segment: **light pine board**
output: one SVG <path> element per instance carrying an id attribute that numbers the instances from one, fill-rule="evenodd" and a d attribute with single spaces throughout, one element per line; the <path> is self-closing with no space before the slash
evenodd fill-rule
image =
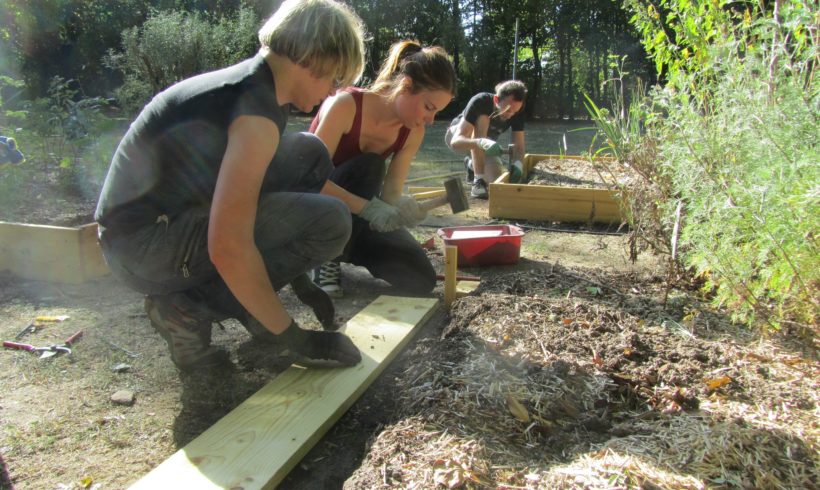
<path id="1" fill-rule="evenodd" d="M 434 312 L 438 304 L 436 298 L 410 298 L 381 296 L 349 320 L 344 330 L 362 352 L 363 361 L 355 367 L 332 369 L 307 369 L 291 366 L 194 440 L 134 484 L 131 489 L 172 489 L 193 488 L 200 489 L 233 488 L 246 490 L 274 488 L 355 401 L 407 343 L 415 332 Z"/>
<path id="2" fill-rule="evenodd" d="M 94 223 L 79 227 L 67 227 L 0 222 L 0 270 L 8 270 L 20 278 L 66 283 L 81 283 L 107 274 L 108 270 L 96 237 L 98 226 Z"/>
<path id="3" fill-rule="evenodd" d="M 494 182 L 489 185 L 489 204 L 488 213 L 491 218 L 497 218 L 581 222 L 619 223 L 621 219 L 620 207 L 610 191 L 606 189 L 583 188 L 537 185 L 500 183 Z"/>

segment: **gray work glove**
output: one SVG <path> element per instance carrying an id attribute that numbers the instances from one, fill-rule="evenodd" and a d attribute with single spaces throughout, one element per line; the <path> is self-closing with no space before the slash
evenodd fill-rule
<path id="1" fill-rule="evenodd" d="M 325 367 L 341 367 L 357 365 L 361 360 L 361 354 L 350 338 L 341 333 L 335 332 L 308 330 L 302 329 L 293 319 L 287 329 L 277 336 L 285 345 L 288 351 L 281 354 L 291 357 L 294 361 L 306 366 Z"/>
<path id="2" fill-rule="evenodd" d="M 403 226 L 409 227 L 417 225 L 427 217 L 427 211 L 421 208 L 415 198 L 411 196 L 405 195 L 400 197 L 400 198 L 396 205 L 399 211 Z"/>
<path id="3" fill-rule="evenodd" d="M 500 156 L 503 152 L 500 146 L 497 142 L 492 140 L 488 138 L 480 138 L 478 143 L 480 148 L 484 151 L 486 156 L 491 157 Z"/>
<path id="4" fill-rule="evenodd" d="M 402 225 L 401 217 L 397 208 L 383 201 L 377 197 L 373 197 L 363 208 L 359 214 L 360 217 L 368 221 L 371 229 L 380 232 L 387 232 L 399 229 Z"/>

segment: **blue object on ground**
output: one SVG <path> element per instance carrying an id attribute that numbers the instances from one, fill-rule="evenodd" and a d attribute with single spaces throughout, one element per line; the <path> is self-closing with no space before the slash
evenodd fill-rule
<path id="1" fill-rule="evenodd" d="M 15 140 L 12 138 L 4 136 L 0 136 L 0 164 L 10 163 L 15 164 L 20 163 L 24 160 L 24 156 L 17 148 Z"/>

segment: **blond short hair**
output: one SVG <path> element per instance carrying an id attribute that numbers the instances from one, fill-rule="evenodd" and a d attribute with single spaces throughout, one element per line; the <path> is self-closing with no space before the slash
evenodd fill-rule
<path id="1" fill-rule="evenodd" d="M 347 86 L 356 83 L 361 76 L 364 66 L 364 28 L 361 19 L 347 6 L 333 0 L 285 0 L 274 14 L 270 17 L 259 31 L 258 36 L 262 48 L 288 58 L 293 62 L 310 70 L 317 77 L 333 76 L 335 83 L 339 86 Z"/>

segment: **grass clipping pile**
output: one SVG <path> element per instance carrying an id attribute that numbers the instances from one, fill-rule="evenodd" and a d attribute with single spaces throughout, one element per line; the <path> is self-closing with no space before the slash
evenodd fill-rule
<path id="1" fill-rule="evenodd" d="M 554 265 L 550 270 L 515 272 L 485 280 L 475 294 L 456 301 L 436 354 L 421 353 L 400 378 L 403 413 L 375 438 L 364 463 L 349 479 L 344 488 L 630 488 L 691 488 L 722 487 L 767 488 L 815 488 L 820 477 L 815 459 L 818 450 L 817 411 L 818 365 L 759 342 L 744 346 L 722 318 L 683 303 L 674 311 L 664 310 L 653 298 L 662 297 L 662 284 L 626 274 L 590 279 L 593 271 L 573 272 Z"/>

